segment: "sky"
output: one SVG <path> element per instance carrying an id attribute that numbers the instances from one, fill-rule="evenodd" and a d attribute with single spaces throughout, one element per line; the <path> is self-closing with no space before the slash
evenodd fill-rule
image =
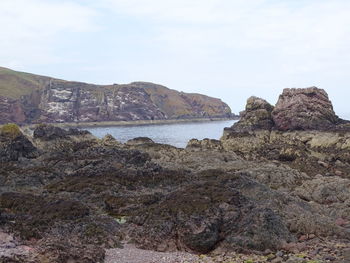
<path id="1" fill-rule="evenodd" d="M 246 99 L 253 94 L 266 99 L 274 105 L 284 88 L 300 88 L 316 86 L 327 91 L 337 114 L 350 119 L 350 1 L 346 0 L 80 0 L 0 0 L 0 65 L 17 70 L 59 78 L 99 84 L 128 83 L 135 81 L 147 81 L 157 83 L 179 91 L 200 93 L 219 98 L 228 103 L 234 113 L 244 110 Z"/>

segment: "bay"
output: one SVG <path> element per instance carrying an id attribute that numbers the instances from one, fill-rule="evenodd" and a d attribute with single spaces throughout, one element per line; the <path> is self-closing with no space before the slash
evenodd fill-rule
<path id="1" fill-rule="evenodd" d="M 89 127 L 84 129 L 89 131 L 98 138 L 103 138 L 106 134 L 110 134 L 120 142 L 124 143 L 128 140 L 138 137 L 148 137 L 157 143 L 168 144 L 181 148 L 186 147 L 188 141 L 193 138 L 200 139 L 208 138 L 213 139 L 220 139 L 223 133 L 223 128 L 232 126 L 237 120 L 226 120 L 224 121 L 208 121 L 188 123 L 156 124 L 148 125 L 122 126 L 100 127 Z"/>

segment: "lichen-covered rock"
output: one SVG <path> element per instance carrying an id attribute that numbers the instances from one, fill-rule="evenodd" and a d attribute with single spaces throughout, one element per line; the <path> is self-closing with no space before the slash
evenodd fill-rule
<path id="1" fill-rule="evenodd" d="M 204 138 L 206 139 L 201 140 L 195 139 L 191 139 L 188 143 L 186 147 L 186 149 L 199 150 L 199 151 L 208 150 L 222 150 L 223 148 L 220 141 L 219 140 Z"/>
<path id="2" fill-rule="evenodd" d="M 265 100 L 257 97 L 251 96 L 247 101 L 246 107 L 245 111 L 241 113 L 241 118 L 238 122 L 234 124 L 233 128 L 237 131 L 242 131 L 259 129 L 263 129 L 270 130 L 274 125 L 271 115 L 271 113 L 274 107 Z"/>
<path id="3" fill-rule="evenodd" d="M 122 146 L 122 144 L 118 141 L 111 135 L 110 134 L 106 134 L 101 140 L 101 144 L 105 146 L 118 147 Z"/>
<path id="4" fill-rule="evenodd" d="M 74 131 L 63 131 L 46 127 L 33 142 L 45 145 L 34 159 L 20 158 L 17 162 L 4 160 L 0 167 L 0 227 L 9 234 L 18 236 L 18 244 L 29 244 L 35 251 L 36 262 L 103 262 L 104 248 L 113 247 L 123 242 L 131 242 L 142 248 L 164 251 L 178 250 L 205 253 L 213 250 L 254 252 L 275 251 L 296 243 L 300 237 L 310 235 L 320 236 L 326 239 L 330 237 L 348 243 L 350 227 L 347 223 L 347 187 L 338 187 L 334 181 L 325 181 L 324 188 L 316 186 L 311 174 L 306 174 L 286 166 L 292 161 L 276 162 L 256 160 L 248 161 L 234 152 L 225 150 L 225 142 L 198 141 L 193 144 L 199 146 L 183 149 L 151 142 L 143 138 L 134 144 L 114 145 L 112 137 L 104 143 L 100 139 L 87 140 L 86 134 Z M 260 149 L 258 153 L 275 157 L 287 142 L 291 151 L 284 150 L 285 156 L 303 152 L 298 144 L 306 146 L 311 143 L 316 150 L 322 143 L 309 134 L 301 135 L 297 131 L 281 138 L 281 131 L 277 136 L 270 132 L 268 139 L 280 144 L 276 151 L 270 148 Z M 345 202 L 328 204 L 329 196 L 332 191 L 337 191 L 336 197 Z M 347 170 L 345 158 L 333 160 L 338 169 Z M 329 161 L 319 162 L 314 163 L 324 169 L 332 169 L 332 165 L 328 166 Z M 334 147 L 334 142 L 327 140 L 328 151 Z M 314 197 L 307 187 L 319 194 Z M 339 135 L 346 145 L 347 137 Z M 322 193 L 326 193 L 325 203 L 322 198 Z M 220 149 L 210 145 L 223 145 Z M 11 256 L 12 251 L 6 250 L 7 255 Z M 337 181 L 346 184 L 348 180 Z M 63 147 L 53 147 L 61 143 Z M 29 262 L 29 258 L 21 260 Z"/>
<path id="5" fill-rule="evenodd" d="M 348 176 L 350 171 L 350 128 L 347 122 L 338 118 L 335 114 L 331 103 L 326 92 L 317 88 L 313 87 L 304 89 L 285 89 L 279 99 L 275 107 L 268 106 L 266 102 L 260 99 L 253 97 L 248 100 L 247 105 L 247 109 L 257 109 L 255 110 L 248 110 L 242 115 L 242 119 L 231 127 L 225 129 L 221 140 L 223 148 L 228 151 L 232 151 L 247 159 L 274 160 L 284 162 L 291 166 L 311 175 L 315 175 L 319 173 L 324 174 Z M 262 118 L 264 124 L 266 120 L 270 121 L 270 126 L 259 125 L 261 107 L 265 113 L 271 110 L 269 117 L 266 119 Z M 344 164 L 339 167 L 335 164 L 337 160 Z M 319 163 L 327 163 L 322 165 Z"/>
<path id="6" fill-rule="evenodd" d="M 283 132 L 274 130 L 270 131 L 264 130 L 259 130 L 241 133 L 233 130 L 230 128 L 225 130 L 223 137 L 220 139 L 225 150 L 234 152 L 247 159 L 274 160 L 286 163 L 292 167 L 298 169 L 311 175 L 322 174 L 336 175 L 340 172 L 344 176 L 349 176 L 350 172 L 350 132 L 342 131 L 293 131 Z M 338 165 L 337 161 L 341 163 L 343 165 Z"/>
<path id="7" fill-rule="evenodd" d="M 102 262 L 104 258 L 104 248 L 110 248 L 119 244 L 119 239 L 117 235 L 119 226 L 113 219 L 107 218 L 99 217 L 90 213 L 88 207 L 81 202 L 72 200 L 66 200 L 13 192 L 9 192 L 0 194 L 0 210 L 4 211 L 1 216 L 7 218 L 4 225 L 18 236 L 22 241 L 22 243 L 28 242 L 34 247 L 37 254 L 34 262 L 48 262 L 63 263 L 71 261 L 82 263 Z M 24 255 L 23 262 L 29 262 L 27 257 L 32 255 Z M 7 221 L 12 220 L 12 224 Z"/>
<path id="8" fill-rule="evenodd" d="M 72 128 L 67 130 L 66 130 L 62 128 L 51 125 L 41 124 L 36 126 L 33 133 L 33 137 L 34 139 L 38 139 L 46 141 L 48 141 L 56 139 L 67 139 L 69 135 L 70 136 L 76 136 L 91 135 L 91 133 L 85 130 L 82 131 L 77 129 Z"/>
<path id="9" fill-rule="evenodd" d="M 131 145 L 148 144 L 154 144 L 154 141 L 151 139 L 147 137 L 139 137 L 131 139 L 126 142 L 127 145 Z"/>
<path id="10" fill-rule="evenodd" d="M 13 124 L 13 127 L 8 127 L 12 124 L 8 124 L 3 126 L 0 130 L 0 162 L 13 161 L 17 161 L 20 157 L 31 158 L 35 158 L 38 154 L 36 147 L 32 143 L 27 137 L 25 137 L 17 126 Z"/>
<path id="11" fill-rule="evenodd" d="M 341 121 L 335 113 L 331 102 L 328 97 L 328 95 L 323 89 L 319 89 L 315 87 L 310 88 L 300 89 L 284 89 L 278 100 L 278 101 L 272 113 L 273 120 L 275 124 L 276 129 L 285 131 L 288 130 L 308 130 L 313 129 L 317 130 L 334 128 L 336 124 Z"/>
<path id="12" fill-rule="evenodd" d="M 327 205 L 331 213 L 337 217 L 337 218 L 341 218 L 350 223 L 350 180 L 348 179 L 341 178 L 337 176 L 328 177 L 319 175 L 317 175 L 314 179 L 306 181 L 295 189 L 294 193 L 304 200 L 311 201 L 315 202 L 319 204 Z"/>
<path id="13" fill-rule="evenodd" d="M 33 140 L 35 144 L 39 149 L 46 150 L 58 150 L 62 152 L 74 151 L 82 149 L 88 147 L 93 144 L 98 140 L 89 132 L 84 130 L 72 129 L 65 129 L 51 125 L 41 124 L 36 126 L 33 132 Z"/>

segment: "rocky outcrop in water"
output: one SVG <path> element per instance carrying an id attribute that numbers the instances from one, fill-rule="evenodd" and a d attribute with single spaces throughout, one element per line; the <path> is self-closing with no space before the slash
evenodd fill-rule
<path id="1" fill-rule="evenodd" d="M 248 113 L 243 115 L 241 120 L 230 128 L 226 128 L 221 141 L 225 150 L 233 151 L 248 159 L 262 159 L 275 160 L 285 162 L 292 166 L 314 175 L 318 173 L 332 175 L 347 175 L 349 171 L 350 157 L 349 153 L 350 147 L 350 125 L 345 121 L 338 118 L 333 110 L 332 103 L 329 101 L 327 93 L 323 90 L 312 87 L 305 89 L 285 89 L 279 99 L 275 107 L 271 111 L 271 115 L 264 115 L 272 126 L 268 126 L 258 125 L 250 120 L 261 120 L 261 114 L 259 110 L 247 111 Z M 264 101 L 256 98 L 248 100 L 247 108 L 251 108 L 252 101 Z"/>
<path id="2" fill-rule="evenodd" d="M 321 130 L 334 128 L 341 121 L 335 113 L 331 102 L 328 97 L 328 95 L 324 90 L 314 87 L 301 89 L 284 89 L 278 100 L 277 104 L 272 112 L 272 116 L 276 129 L 285 131 L 288 130 L 310 130 L 312 129 Z"/>
<path id="3" fill-rule="evenodd" d="M 274 107 L 265 100 L 254 96 L 251 96 L 247 101 L 245 111 L 242 112 L 240 121 L 235 125 L 235 129 L 241 131 L 259 129 L 263 129 L 270 130 L 274 125 L 271 114 L 274 108 Z"/>
<path id="4" fill-rule="evenodd" d="M 138 120 L 155 120 L 201 118 L 229 118 L 233 116 L 227 104 L 218 99 L 198 94 L 192 94 L 175 91 L 162 86 L 151 83 L 137 82 L 126 85 L 97 85 L 59 80 L 0 68 L 0 124 L 14 122 L 19 124 L 40 123 L 71 122 L 129 121 Z"/>

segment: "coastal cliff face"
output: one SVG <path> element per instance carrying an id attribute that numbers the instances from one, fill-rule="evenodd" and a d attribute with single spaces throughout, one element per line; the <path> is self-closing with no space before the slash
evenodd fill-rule
<path id="1" fill-rule="evenodd" d="M 160 85 L 142 82 L 137 82 L 126 85 L 109 85 L 105 86 L 59 80 L 30 74 L 17 72 L 6 69 L 0 68 L 0 124 L 11 122 L 19 123 L 70 122 L 126 121 L 201 118 L 228 118 L 233 116 L 227 104 L 218 99 L 198 94 L 189 94 L 172 90 Z"/>
<path id="2" fill-rule="evenodd" d="M 110 121 L 137 120 L 163 119 L 168 118 L 151 100 L 149 96 L 144 89 L 125 85 L 105 87 L 98 87 L 80 83 L 52 82 L 43 90 L 39 107 L 41 114 L 39 118 L 39 122 L 87 122 Z"/>

